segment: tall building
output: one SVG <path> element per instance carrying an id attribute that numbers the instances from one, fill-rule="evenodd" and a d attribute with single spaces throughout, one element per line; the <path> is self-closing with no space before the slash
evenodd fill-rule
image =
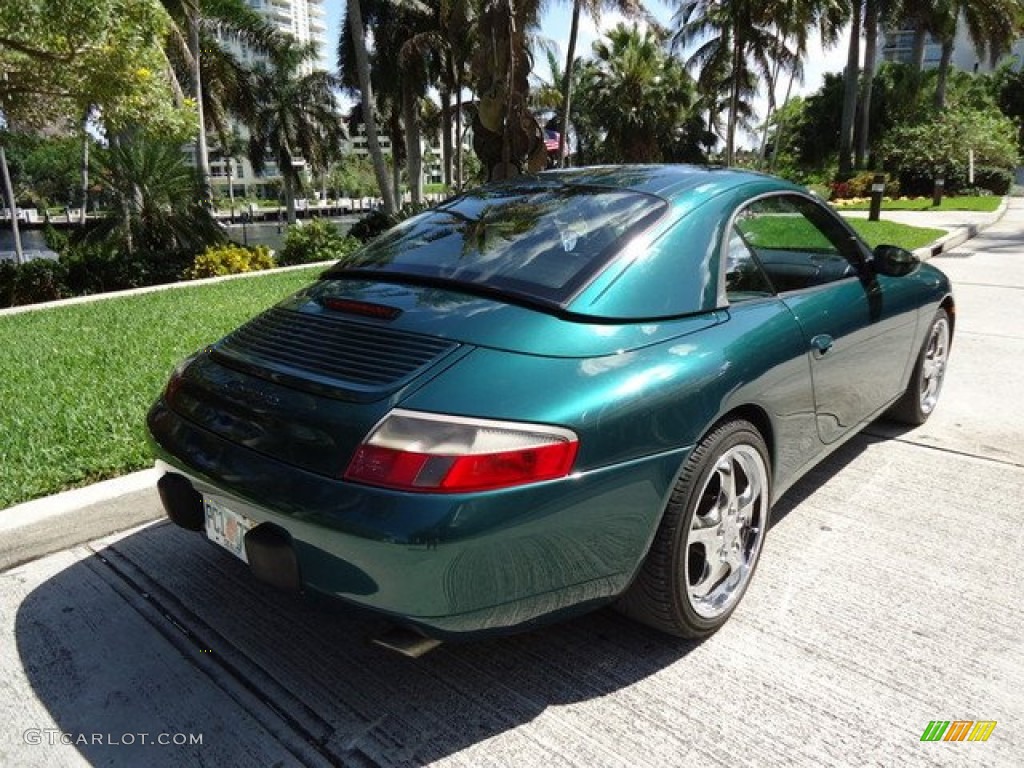
<path id="1" fill-rule="evenodd" d="M 981 54 L 971 40 L 965 24 L 960 23 L 957 28 L 951 62 L 952 66 L 967 72 L 988 72 L 993 69 L 989 57 Z M 908 63 L 912 62 L 915 33 L 912 29 L 903 28 L 885 32 L 881 60 Z M 925 40 L 923 63 L 923 69 L 937 68 L 941 60 L 942 46 L 940 41 L 928 35 Z M 1020 68 L 1024 60 L 1024 39 L 1017 41 L 1008 56 L 1002 58 L 997 64 L 1010 60 L 1014 62 L 1015 68 Z"/>
<path id="2" fill-rule="evenodd" d="M 315 43 L 321 55 L 321 68 L 330 69 L 327 62 L 326 27 L 324 5 L 325 0 L 247 0 L 247 4 L 262 15 L 279 30 L 289 33 L 301 43 Z"/>
<path id="3" fill-rule="evenodd" d="M 315 43 L 320 54 L 320 68 L 331 69 L 327 59 L 326 29 L 324 5 L 325 0 L 246 0 L 247 4 L 259 13 L 279 30 L 291 34 L 299 43 Z M 275 194 L 281 178 L 275 162 L 269 160 L 262 174 L 255 174 L 247 158 L 236 158 L 231 166 L 230 181 L 236 196 L 251 194 L 267 197 Z M 228 160 L 218 157 L 211 151 L 210 167 L 212 184 L 216 194 L 227 197 L 229 178 Z M 236 42 L 227 43 L 243 62 L 249 64 L 259 60 L 260 55 Z M 194 161 L 194 148 L 190 147 L 185 151 L 192 152 Z"/>

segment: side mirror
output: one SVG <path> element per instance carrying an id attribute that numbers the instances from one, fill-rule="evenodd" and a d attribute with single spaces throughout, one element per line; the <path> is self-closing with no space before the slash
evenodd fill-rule
<path id="1" fill-rule="evenodd" d="M 884 244 L 876 247 L 873 252 L 872 264 L 875 272 L 882 275 L 893 277 L 900 277 L 910 274 L 920 265 L 920 260 L 909 251 L 897 246 Z"/>

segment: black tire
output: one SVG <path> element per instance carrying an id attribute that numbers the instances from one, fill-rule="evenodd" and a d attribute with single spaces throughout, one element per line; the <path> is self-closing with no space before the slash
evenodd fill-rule
<path id="1" fill-rule="evenodd" d="M 616 605 L 625 615 L 665 632 L 685 638 L 703 638 L 713 633 L 726 622 L 742 598 L 754 574 L 768 524 L 771 500 L 771 474 L 768 450 L 757 428 L 742 419 L 719 424 L 700 442 L 685 463 L 670 498 L 650 550 L 634 582 Z M 730 511 L 749 490 L 750 526 L 743 526 L 738 519 L 743 516 Z M 734 479 L 734 498 L 722 500 L 728 496 L 728 475 Z M 701 539 L 723 546 L 713 553 Z M 721 553 L 728 550 L 736 564 L 729 564 Z M 730 569 L 718 578 L 716 567 Z M 697 594 L 708 588 L 706 599 Z M 750 477 L 760 475 L 756 482 Z"/>
<path id="2" fill-rule="evenodd" d="M 900 398 L 890 409 L 886 416 L 896 421 L 912 425 L 921 425 L 926 421 L 934 410 L 942 388 L 952 337 L 952 328 L 949 316 L 945 309 L 939 308 L 931 323 L 918 356 L 906 390 Z"/>

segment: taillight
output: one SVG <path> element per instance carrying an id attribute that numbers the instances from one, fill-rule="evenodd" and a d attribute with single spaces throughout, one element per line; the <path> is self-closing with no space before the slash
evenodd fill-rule
<path id="1" fill-rule="evenodd" d="M 571 472 L 578 446 L 578 437 L 569 430 L 557 427 L 421 413 L 396 409 L 380 422 L 358 449 L 344 474 L 345 479 L 375 485 L 410 491 L 451 493 L 490 490 L 565 477 Z"/>

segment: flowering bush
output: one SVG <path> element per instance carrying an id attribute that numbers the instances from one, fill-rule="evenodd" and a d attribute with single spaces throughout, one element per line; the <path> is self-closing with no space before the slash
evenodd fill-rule
<path id="1" fill-rule="evenodd" d="M 251 249 L 236 245 L 210 247 L 196 257 L 192 265 L 185 273 L 186 279 L 194 279 L 242 273 L 272 268 L 275 264 L 272 254 L 264 245 Z"/>

